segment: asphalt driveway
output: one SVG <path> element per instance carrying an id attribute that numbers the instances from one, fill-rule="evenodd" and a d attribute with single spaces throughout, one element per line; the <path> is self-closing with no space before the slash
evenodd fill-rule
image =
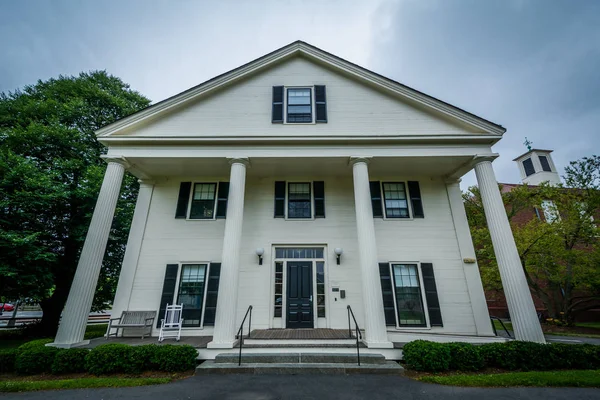
<path id="1" fill-rule="evenodd" d="M 78 399 L 146 399 L 222 399 L 243 400 L 300 399 L 370 399 L 403 400 L 424 399 L 439 400 L 446 399 L 509 400 L 522 399 L 567 400 L 576 399 L 581 400 L 600 399 L 600 389 L 556 388 L 459 388 L 420 383 L 404 377 L 363 375 L 333 376 L 319 375 L 226 375 L 222 376 L 195 376 L 172 384 L 131 388 L 103 389 L 85 389 L 77 390 L 0 394 L 0 398 L 23 399 L 65 400 Z"/>

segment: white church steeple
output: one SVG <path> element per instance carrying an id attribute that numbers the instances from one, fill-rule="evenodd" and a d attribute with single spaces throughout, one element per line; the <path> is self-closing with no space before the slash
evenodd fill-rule
<path id="1" fill-rule="evenodd" d="M 560 178 L 551 156 L 552 150 L 532 149 L 530 144 L 533 144 L 526 139 L 525 143 L 528 148 L 527 152 L 514 159 L 517 163 L 521 172 L 522 182 L 531 185 L 538 185 L 547 180 L 551 185 L 556 185 L 561 183 Z"/>

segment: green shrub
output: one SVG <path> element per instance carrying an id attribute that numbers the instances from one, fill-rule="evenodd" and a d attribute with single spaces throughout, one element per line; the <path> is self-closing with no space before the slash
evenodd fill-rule
<path id="1" fill-rule="evenodd" d="M 418 371 L 425 371 L 436 372 L 449 370 L 451 357 L 449 345 L 445 344 L 419 340 L 406 343 L 403 348 L 403 357 L 408 367 Z"/>
<path id="2" fill-rule="evenodd" d="M 87 355 L 85 359 L 85 366 L 87 371 L 96 375 L 115 373 L 136 373 L 136 366 L 133 359 L 133 347 L 125 344 L 105 344 L 92 349 Z"/>
<path id="3" fill-rule="evenodd" d="M 46 338 L 44 339 L 38 339 L 27 342 L 18 347 L 19 352 L 30 350 L 35 348 L 44 347 L 48 343 L 52 343 L 54 339 Z"/>
<path id="4" fill-rule="evenodd" d="M 479 346 L 479 351 L 484 361 L 485 366 L 495 368 L 502 368 L 500 364 L 501 360 L 506 356 L 507 350 L 505 343 L 487 343 Z"/>
<path id="5" fill-rule="evenodd" d="M 6 349 L 1 351 L 0 352 L 0 373 L 7 373 L 14 372 L 15 366 L 15 361 L 18 353 L 18 349 Z"/>
<path id="6" fill-rule="evenodd" d="M 27 375 L 49 372 L 51 372 L 51 368 L 56 354 L 58 353 L 59 349 L 54 347 L 39 346 L 23 351 L 19 350 L 15 362 L 15 371 L 20 374 Z"/>
<path id="7" fill-rule="evenodd" d="M 550 350 L 549 355 L 553 361 L 552 369 L 596 369 L 600 368 L 600 346 L 596 346 L 589 344 L 584 344 L 578 345 L 553 343 L 548 346 Z"/>
<path id="8" fill-rule="evenodd" d="M 51 367 L 51 372 L 54 374 L 60 374 L 75 373 L 86 372 L 85 363 L 85 358 L 90 351 L 86 349 L 74 348 L 66 349 L 59 350 L 55 357 Z"/>
<path id="9" fill-rule="evenodd" d="M 465 371 L 477 371 L 483 369 L 485 365 L 484 359 L 478 347 L 467 343 L 449 343 L 448 346 L 450 350 L 450 364 L 449 368 L 452 370 Z"/>
<path id="10" fill-rule="evenodd" d="M 161 346 L 155 346 L 155 350 L 151 362 L 152 366 L 160 371 L 173 372 L 178 372 L 190 370 L 196 368 L 198 353 L 196 349 L 189 345 L 163 345 Z"/>

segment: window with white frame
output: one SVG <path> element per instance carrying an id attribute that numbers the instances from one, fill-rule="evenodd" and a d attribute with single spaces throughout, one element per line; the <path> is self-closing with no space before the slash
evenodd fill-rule
<path id="1" fill-rule="evenodd" d="M 311 196 L 311 183 L 296 183 L 290 182 L 288 185 L 288 209 L 287 218 L 303 218 L 307 219 L 312 217 L 311 206 L 312 201 Z"/>
<path id="2" fill-rule="evenodd" d="M 182 264 L 181 268 L 179 286 L 176 304 L 183 304 L 184 314 L 183 326 L 190 327 L 199 327 L 201 322 L 205 293 L 207 270 L 207 264 Z"/>
<path id="3" fill-rule="evenodd" d="M 400 326 L 409 326 L 422 327 L 426 326 L 425 308 L 423 302 L 422 287 L 419 275 L 419 269 L 417 264 L 398 264 L 391 264 L 396 304 L 396 308 L 398 320 Z"/>
<path id="4" fill-rule="evenodd" d="M 213 219 L 215 214 L 217 183 L 195 183 L 190 204 L 189 219 Z"/>
<path id="5" fill-rule="evenodd" d="M 312 92 L 311 88 L 287 88 L 287 123 L 313 123 L 312 102 Z"/>
<path id="6" fill-rule="evenodd" d="M 409 218 L 409 213 L 408 198 L 405 183 L 403 182 L 385 182 L 382 184 L 383 188 L 384 201 L 386 218 Z"/>

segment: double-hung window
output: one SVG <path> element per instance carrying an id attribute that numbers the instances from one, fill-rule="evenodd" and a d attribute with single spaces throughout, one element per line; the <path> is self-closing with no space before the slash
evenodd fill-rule
<path id="1" fill-rule="evenodd" d="M 399 326 L 426 326 L 425 310 L 417 264 L 392 264 L 394 287 Z"/>
<path id="2" fill-rule="evenodd" d="M 176 218 L 195 220 L 211 220 L 215 219 L 226 218 L 227 205 L 229 188 L 229 182 L 200 182 L 196 183 L 188 182 L 181 182 L 180 186 L 175 215 Z"/>
<path id="3" fill-rule="evenodd" d="M 183 326 L 195 327 L 200 326 L 204 300 L 207 264 L 182 264 L 181 270 L 178 293 L 176 304 L 183 304 L 184 315 Z"/>
<path id="4" fill-rule="evenodd" d="M 388 183 L 385 182 L 382 184 L 383 188 L 384 199 L 386 218 L 409 218 L 408 198 L 406 188 L 404 182 Z"/>
<path id="5" fill-rule="evenodd" d="M 370 188 L 373 216 L 376 218 L 398 219 L 419 218 L 424 218 L 424 211 L 419 181 L 397 182 L 387 182 L 371 181 L 369 184 Z"/>
<path id="6" fill-rule="evenodd" d="M 189 217 L 191 219 L 214 219 L 216 192 L 217 183 L 195 183 L 191 201 Z"/>
<path id="7" fill-rule="evenodd" d="M 287 123 L 313 123 L 312 108 L 312 92 L 311 88 L 287 88 Z"/>
<path id="8" fill-rule="evenodd" d="M 274 214 L 274 218 L 302 219 L 325 218 L 325 189 L 323 181 L 303 182 L 297 182 L 275 181 L 275 191 Z"/>
<path id="9" fill-rule="evenodd" d="M 288 218 L 302 218 L 307 219 L 312 217 L 311 208 L 311 183 L 288 183 Z"/>

